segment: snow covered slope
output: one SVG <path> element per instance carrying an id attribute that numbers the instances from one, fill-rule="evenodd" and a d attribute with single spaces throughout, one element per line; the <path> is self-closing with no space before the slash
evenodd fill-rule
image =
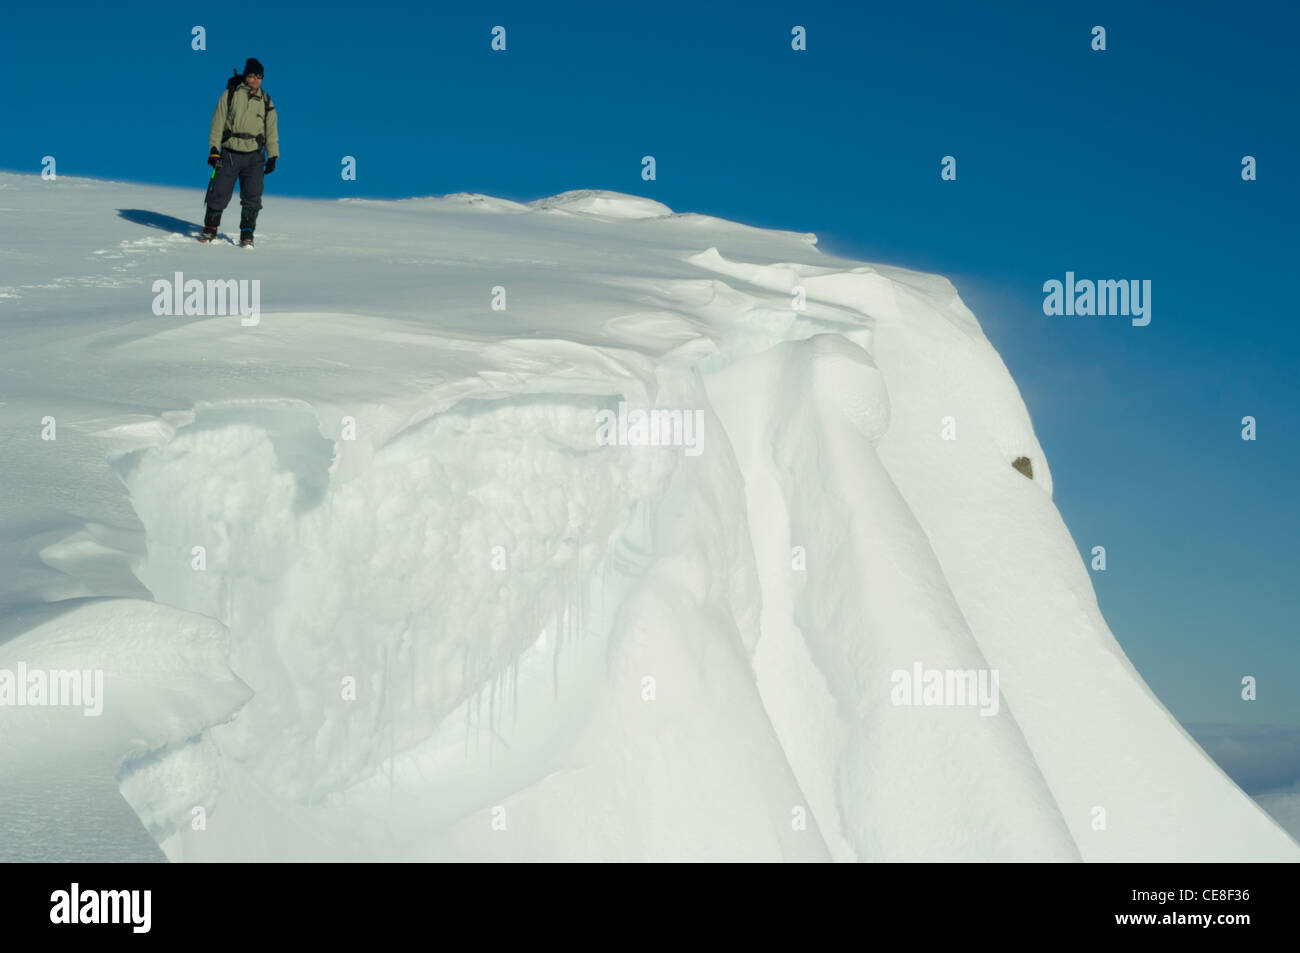
<path id="1" fill-rule="evenodd" d="M 134 856 L 161 848 L 170 859 L 326 859 L 1297 860 L 1300 848 L 1199 750 L 1146 688 L 1107 629 L 1080 558 L 1051 500 L 1051 475 L 1014 382 L 947 280 L 823 255 L 811 235 L 759 230 L 609 192 L 570 192 L 529 204 L 467 194 L 396 202 L 269 199 L 255 251 L 196 243 L 199 193 L 121 183 L 0 174 L 0 222 L 24 243 L 0 249 L 0 668 L 102 670 L 103 713 L 0 704 L 0 806 L 0 857 Z M 244 313 L 224 301 L 245 281 Z"/>

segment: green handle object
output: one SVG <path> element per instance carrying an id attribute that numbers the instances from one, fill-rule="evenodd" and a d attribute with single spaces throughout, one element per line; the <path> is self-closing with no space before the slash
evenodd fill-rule
<path id="1" fill-rule="evenodd" d="M 203 201 L 203 205 L 206 210 L 207 205 L 207 198 L 211 191 L 214 179 L 215 179 L 216 166 L 212 166 L 211 172 L 207 189 Z"/>

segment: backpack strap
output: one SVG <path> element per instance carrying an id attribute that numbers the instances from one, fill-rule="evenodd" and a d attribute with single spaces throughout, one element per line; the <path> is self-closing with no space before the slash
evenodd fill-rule
<path id="1" fill-rule="evenodd" d="M 238 87 L 228 89 L 227 94 L 228 106 L 225 124 L 225 128 L 227 132 L 229 131 L 233 120 L 234 106 L 234 95 Z"/>

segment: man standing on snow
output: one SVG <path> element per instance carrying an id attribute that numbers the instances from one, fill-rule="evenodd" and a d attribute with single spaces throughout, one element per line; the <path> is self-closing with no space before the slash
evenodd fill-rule
<path id="1" fill-rule="evenodd" d="M 228 82 L 226 92 L 221 95 L 212 118 L 208 164 L 216 168 L 206 200 L 207 207 L 201 241 L 210 241 L 216 237 L 222 213 L 232 198 L 236 178 L 239 182 L 241 199 L 240 246 L 251 246 L 258 213 L 262 206 L 263 175 L 273 173 L 278 157 L 277 118 L 269 96 L 261 88 L 264 67 L 256 58 L 249 58 L 241 78 L 238 74 Z"/>

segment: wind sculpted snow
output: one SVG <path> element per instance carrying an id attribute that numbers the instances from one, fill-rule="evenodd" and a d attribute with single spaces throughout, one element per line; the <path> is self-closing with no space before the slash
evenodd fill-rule
<path id="1" fill-rule="evenodd" d="M 946 279 L 823 255 L 813 235 L 755 229 L 612 192 L 576 191 L 526 204 L 469 194 L 388 202 L 279 200 L 263 214 L 257 251 L 197 244 L 193 193 L 123 183 L 0 174 L 0 216 L 26 243 L 0 251 L 0 633 L 0 664 L 103 669 L 104 722 L 58 708 L 0 706 L 0 800 L 68 784 L 54 766 L 82 765 L 83 786 L 47 804 L 71 839 L 51 846 L 47 819 L 30 810 L 0 812 L 0 857 L 62 857 L 93 818 L 114 815 L 107 856 L 148 856 L 154 842 L 172 859 L 700 859 L 883 860 L 1300 859 L 1300 849 L 1213 765 L 1158 704 L 1111 636 L 1051 494 L 1051 473 L 1013 380 Z M 185 299 L 190 280 L 205 289 L 258 281 L 258 314 L 157 309 L 158 282 Z M 979 697 L 929 696 L 931 672 L 970 677 Z"/>

